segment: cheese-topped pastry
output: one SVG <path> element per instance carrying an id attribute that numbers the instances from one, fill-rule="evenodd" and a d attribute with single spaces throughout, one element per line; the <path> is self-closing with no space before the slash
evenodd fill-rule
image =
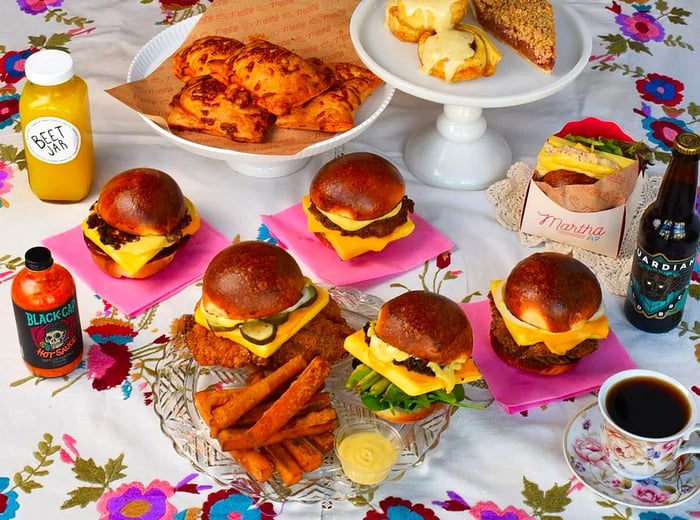
<path id="1" fill-rule="evenodd" d="M 478 77 L 492 75 L 495 71 L 497 65 L 501 58 L 501 54 L 481 28 L 466 24 L 457 24 L 453 28 L 440 30 L 433 34 L 423 34 L 419 40 L 418 51 L 421 71 L 449 82 L 454 82 L 474 79 Z"/>
<path id="2" fill-rule="evenodd" d="M 468 0 L 397 0 L 397 16 L 403 23 L 418 30 L 425 31 L 437 31 L 443 29 L 451 28 L 460 21 L 466 15 Z"/>

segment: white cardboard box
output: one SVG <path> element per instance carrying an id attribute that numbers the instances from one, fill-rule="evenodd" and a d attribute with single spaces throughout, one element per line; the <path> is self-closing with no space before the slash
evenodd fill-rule
<path id="1" fill-rule="evenodd" d="M 625 204 L 608 210 L 586 213 L 569 211 L 554 202 L 530 179 L 521 216 L 520 228 L 522 232 L 542 237 L 611 257 L 617 257 L 626 231 L 637 232 L 629 229 L 638 203 L 641 196 L 642 184 L 639 179 Z"/>

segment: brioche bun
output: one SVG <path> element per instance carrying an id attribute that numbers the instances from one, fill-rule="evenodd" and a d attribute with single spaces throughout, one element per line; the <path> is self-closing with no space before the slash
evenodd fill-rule
<path id="1" fill-rule="evenodd" d="M 405 194 L 405 183 L 399 170 L 388 160 L 376 154 L 368 152 L 354 152 L 336 157 L 322 166 L 310 183 L 309 195 L 312 203 L 320 210 L 355 220 L 371 220 L 387 214 L 401 201 Z"/>
<path id="2" fill-rule="evenodd" d="M 570 256 L 554 252 L 534 253 L 517 264 L 506 279 L 503 291 L 503 302 L 513 317 L 538 329 L 555 333 L 566 333 L 580 328 L 598 313 L 602 304 L 602 291 L 596 276 L 585 264 Z M 558 375 L 571 370 L 579 360 L 597 350 L 599 341 L 594 337 L 585 338 L 564 352 L 559 354 L 552 352 L 544 342 L 522 345 L 516 342 L 508 329 L 503 317 L 495 305 L 493 293 L 489 293 L 491 312 L 490 339 L 494 353 L 507 364 L 527 371 L 545 375 Z"/>
<path id="3" fill-rule="evenodd" d="M 106 183 L 100 192 L 95 209 L 107 224 L 126 233 L 142 236 L 149 235 L 165 235 L 172 231 L 182 220 L 186 213 L 185 201 L 180 187 L 171 176 L 159 170 L 150 168 L 134 168 L 117 174 Z"/>
<path id="4" fill-rule="evenodd" d="M 416 358 L 442 365 L 446 365 L 458 359 L 465 359 L 471 356 L 472 348 L 472 329 L 469 321 L 459 305 L 445 296 L 426 291 L 408 291 L 384 303 L 379 310 L 375 328 L 377 336 L 387 343 Z"/>
<path id="5" fill-rule="evenodd" d="M 298 265 L 292 256 L 282 248 L 269 243 L 250 240 L 230 245 L 218 253 L 210 262 L 204 274 L 202 289 L 202 302 L 207 311 L 220 316 L 237 319 L 255 319 L 269 316 L 286 309 L 298 301 L 305 283 L 303 275 Z"/>

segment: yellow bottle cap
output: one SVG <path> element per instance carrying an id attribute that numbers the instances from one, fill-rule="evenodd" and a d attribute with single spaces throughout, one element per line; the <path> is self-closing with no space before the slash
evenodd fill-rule
<path id="1" fill-rule="evenodd" d="M 680 153 L 687 155 L 695 155 L 700 154 L 700 136 L 694 133 L 686 132 L 677 135 L 674 141 L 674 149 Z"/>

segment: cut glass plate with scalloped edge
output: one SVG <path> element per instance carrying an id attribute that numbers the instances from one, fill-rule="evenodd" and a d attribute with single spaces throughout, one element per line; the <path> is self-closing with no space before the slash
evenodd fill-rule
<path id="1" fill-rule="evenodd" d="M 160 419 L 162 432 L 171 440 L 176 451 L 190 462 L 197 471 L 204 473 L 223 485 L 229 486 L 248 496 L 277 502 L 288 501 L 311 503 L 327 500 L 351 499 L 371 491 L 373 486 L 357 486 L 344 476 L 333 450 L 325 454 L 322 466 L 313 472 L 304 474 L 301 481 L 287 487 L 277 475 L 263 483 L 257 482 L 225 452 L 221 451 L 218 442 L 210 437 L 208 428 L 194 405 L 194 392 L 217 384 L 236 386 L 245 384 L 246 370 L 215 367 L 200 367 L 192 358 L 187 348 L 178 348 L 169 343 L 162 359 L 157 365 L 153 389 L 155 410 Z M 423 462 L 427 453 L 436 446 L 443 431 L 448 427 L 452 411 L 450 407 L 445 407 L 439 412 L 414 424 L 396 425 L 402 435 L 402 450 L 387 479 L 391 481 L 400 479 L 408 470 Z M 345 390 L 344 383 L 352 368 L 352 359 L 348 357 L 333 367 L 324 389 L 329 392 L 340 423 L 375 418 L 374 414 L 364 407 L 355 393 Z M 382 302 L 379 298 L 353 289 L 330 287 L 328 292 L 339 303 L 343 315 L 350 326 L 358 330 L 370 319 L 374 319 Z"/>

